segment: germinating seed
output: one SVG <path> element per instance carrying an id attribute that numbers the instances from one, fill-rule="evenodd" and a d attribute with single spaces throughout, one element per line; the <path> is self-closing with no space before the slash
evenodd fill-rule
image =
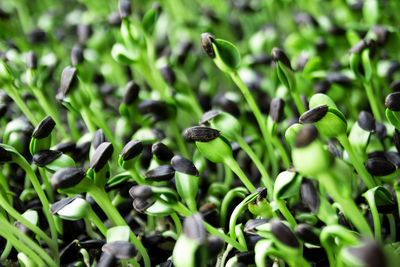
<path id="1" fill-rule="evenodd" d="M 0 266 L 174 266 L 178 267 L 211 266 L 400 266 L 399 240 L 400 166 L 400 109 L 399 2 L 394 0 L 342 1 L 147 1 L 67 1 L 33 5 L 27 0 L 0 3 L 0 161 L 2 165 L 0 179 Z"/>
<path id="2" fill-rule="evenodd" d="M 33 155 L 32 161 L 38 166 L 41 167 L 43 167 L 52 162 L 58 158 L 63 154 L 61 151 L 47 150 L 42 150 Z"/>

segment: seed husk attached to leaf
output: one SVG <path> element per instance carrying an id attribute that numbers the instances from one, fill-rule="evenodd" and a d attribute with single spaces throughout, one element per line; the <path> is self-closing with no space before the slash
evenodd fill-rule
<path id="1" fill-rule="evenodd" d="M 198 213 L 196 213 L 185 219 L 183 223 L 183 233 L 188 237 L 196 241 L 201 244 L 205 243 L 207 240 L 207 233 L 205 228 L 203 224 L 203 220 L 202 216 Z"/>
<path id="2" fill-rule="evenodd" d="M 131 243 L 126 241 L 112 241 L 114 242 L 107 243 L 102 247 L 102 251 L 114 256 L 115 258 L 120 259 L 129 259 L 135 256 L 137 251 L 136 250 L 135 246 Z"/>
<path id="3" fill-rule="evenodd" d="M 26 67 L 29 69 L 37 69 L 38 64 L 38 60 L 37 56 L 33 51 L 29 51 L 26 58 Z"/>
<path id="4" fill-rule="evenodd" d="M 97 149 L 99 145 L 107 141 L 104 133 L 102 129 L 99 129 L 94 133 L 93 138 L 93 142 L 92 140 L 93 148 L 96 149 Z"/>
<path id="5" fill-rule="evenodd" d="M 274 46 L 271 53 L 274 60 L 274 61 L 279 62 L 277 61 L 281 62 L 290 69 L 293 70 L 291 66 L 290 60 L 289 59 L 284 51 L 279 48 L 275 47 Z"/>
<path id="6" fill-rule="evenodd" d="M 202 33 L 201 36 L 201 41 L 203 48 L 210 58 L 215 58 L 215 53 L 214 49 L 212 45 L 213 40 L 215 40 L 215 36 L 213 34 L 209 33 Z"/>
<path id="7" fill-rule="evenodd" d="M 52 162 L 58 158 L 63 154 L 61 151 L 47 150 L 41 150 L 34 155 L 32 159 L 35 164 L 40 167 L 44 167 L 48 164 Z"/>
<path id="8" fill-rule="evenodd" d="M 400 92 L 396 92 L 388 95 L 385 100 L 385 106 L 389 109 L 393 111 L 400 111 Z"/>
<path id="9" fill-rule="evenodd" d="M 62 71 L 60 83 L 60 91 L 65 97 L 72 88 L 74 84 L 77 79 L 77 75 L 76 72 L 77 72 L 76 68 L 70 66 L 66 66 L 68 67 L 65 67 L 63 71 Z"/>
<path id="10" fill-rule="evenodd" d="M 146 185 L 136 185 L 130 188 L 132 189 L 129 190 L 129 194 L 132 198 L 136 199 L 135 198 L 147 199 L 151 197 L 153 193 L 151 187 Z"/>
<path id="11" fill-rule="evenodd" d="M 132 140 L 126 144 L 123 149 L 121 153 L 122 157 L 123 155 L 123 160 L 127 161 L 141 154 L 143 150 L 143 144 L 141 141 L 137 140 Z"/>
<path id="12" fill-rule="evenodd" d="M 300 129 L 300 130 L 296 136 L 295 143 L 295 147 L 300 148 L 308 146 L 311 143 L 318 137 L 318 131 L 316 127 L 312 125 L 308 125 L 304 127 Z"/>
<path id="13" fill-rule="evenodd" d="M 375 120 L 373 116 L 370 112 L 365 111 L 361 111 L 358 117 L 357 121 L 360 127 L 365 130 L 370 132 L 374 132 L 375 130 L 376 125 Z"/>
<path id="14" fill-rule="evenodd" d="M 220 136 L 220 131 L 219 131 L 215 129 L 203 126 L 193 126 L 195 127 L 186 128 L 182 133 L 183 138 L 187 141 L 190 142 L 208 142 L 215 139 Z"/>
<path id="15" fill-rule="evenodd" d="M 86 176 L 86 172 L 83 169 L 74 167 L 67 167 L 62 169 L 61 169 L 54 173 L 51 180 L 51 184 L 53 188 L 58 189 L 70 188 L 76 185 Z"/>
<path id="16" fill-rule="evenodd" d="M 310 208 L 311 211 L 315 214 L 317 214 L 319 209 L 320 204 L 320 200 L 319 195 L 316 189 L 313 184 L 309 181 L 307 181 L 302 183 L 300 192 L 302 201 L 306 206 Z"/>
<path id="17" fill-rule="evenodd" d="M 320 105 L 322 106 L 318 106 L 312 109 L 307 111 L 300 116 L 299 121 L 299 122 L 303 124 L 312 123 L 316 122 L 323 118 L 328 111 L 328 106 L 326 105 Z"/>
<path id="18" fill-rule="evenodd" d="M 189 175 L 198 176 L 199 176 L 199 172 L 193 162 L 188 159 L 178 155 L 175 155 L 171 160 L 171 164 L 174 169 L 178 172 L 184 173 Z"/>
<path id="19" fill-rule="evenodd" d="M 95 151 L 90 162 L 90 168 L 93 168 L 95 172 L 96 172 L 100 171 L 112 156 L 114 149 L 113 150 L 113 145 L 109 142 L 105 142 L 101 144 L 100 144 Z"/>
<path id="20" fill-rule="evenodd" d="M 366 168 L 369 173 L 375 176 L 383 176 L 388 175 L 396 171 L 396 166 L 394 165 L 389 161 L 382 157 L 374 157 L 369 159 L 368 159 L 365 165 Z"/>
<path id="21" fill-rule="evenodd" d="M 220 110 L 210 110 L 203 114 L 201 118 L 200 119 L 199 124 L 205 124 L 222 113 Z"/>
<path id="22" fill-rule="evenodd" d="M 283 118 L 283 114 L 285 102 L 280 98 L 279 97 L 271 99 L 269 114 L 274 122 L 278 122 L 282 120 Z"/>
<path id="23" fill-rule="evenodd" d="M 173 167 L 169 165 L 162 165 L 160 166 L 155 168 L 151 170 L 150 170 L 145 174 L 146 180 L 153 181 L 167 181 L 173 178 L 175 174 L 175 171 Z"/>
<path id="24" fill-rule="evenodd" d="M 132 80 L 126 84 L 124 94 L 122 100 L 122 102 L 128 105 L 132 104 L 138 97 L 140 89 L 139 85 L 134 81 Z"/>
<path id="25" fill-rule="evenodd" d="M 152 145 L 152 154 L 156 156 L 159 160 L 164 161 L 170 161 L 174 155 L 170 148 L 161 142 L 158 142 Z"/>
<path id="26" fill-rule="evenodd" d="M 41 139 L 45 138 L 50 135 L 56 124 L 52 117 L 50 116 L 46 116 L 37 126 L 33 132 L 31 136 L 37 139 Z"/>
<path id="27" fill-rule="evenodd" d="M 280 221 L 276 219 L 274 219 L 270 221 L 272 234 L 281 242 L 286 245 L 294 248 L 298 248 L 299 247 L 299 243 L 296 237 L 292 231 L 291 232 L 290 228 Z"/>
<path id="28" fill-rule="evenodd" d="M 317 236 L 313 230 L 313 227 L 307 224 L 298 224 L 295 230 L 295 234 L 303 241 L 317 246 L 320 245 L 320 239 L 318 235 Z"/>

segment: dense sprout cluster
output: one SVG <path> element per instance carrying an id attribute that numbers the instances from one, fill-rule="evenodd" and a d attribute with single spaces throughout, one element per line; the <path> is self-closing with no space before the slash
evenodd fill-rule
<path id="1" fill-rule="evenodd" d="M 0 215 L 0 266 L 173 266 L 182 267 L 205 266 L 350 266 L 379 267 L 400 265 L 400 58 L 399 0 L 293 0 L 259 1 L 255 0 L 203 1 L 164 0 L 159 3 L 145 0 L 48 1 L 7 0 L 0 3 Z"/>

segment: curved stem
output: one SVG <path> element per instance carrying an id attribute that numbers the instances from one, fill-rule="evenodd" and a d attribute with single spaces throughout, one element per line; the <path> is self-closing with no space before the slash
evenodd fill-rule
<path id="1" fill-rule="evenodd" d="M 228 192 L 223 199 L 221 204 L 220 219 L 220 225 L 223 227 L 225 227 L 225 221 L 227 217 L 227 213 L 229 206 L 229 205 L 233 199 L 237 197 L 244 198 L 245 198 L 247 193 L 247 189 L 240 187 L 228 191 Z"/>
<path id="2" fill-rule="evenodd" d="M 382 116 L 380 111 L 379 106 L 376 101 L 373 91 L 372 86 L 370 82 L 365 82 L 363 83 L 367 96 L 368 100 L 370 104 L 372 112 L 377 121 L 382 122 Z"/>
<path id="3" fill-rule="evenodd" d="M 37 126 L 39 122 L 35 117 L 29 108 L 28 108 L 19 95 L 18 92 L 14 86 L 15 85 L 7 85 L 9 86 L 4 86 L 4 90 L 12 99 L 18 107 L 29 120 L 32 124 L 32 125 Z"/>
<path id="4" fill-rule="evenodd" d="M 8 257 L 13 247 L 12 243 L 8 240 L 7 240 L 6 244 L 3 250 L 3 251 L 0 256 L 0 262 L 1 262 L 5 261 Z"/>
<path id="5" fill-rule="evenodd" d="M 28 248 L 16 238 L 3 228 L 0 228 L 0 235 L 4 237 L 14 246 L 16 250 L 25 254 L 33 261 L 40 266 L 45 266 L 45 265 L 43 261 L 35 252 Z"/>
<path id="6" fill-rule="evenodd" d="M 295 219 L 287 207 L 285 201 L 280 199 L 275 199 L 275 203 L 277 204 L 279 210 L 285 218 L 288 221 L 290 225 L 293 229 L 295 228 L 297 224 Z"/>
<path id="7" fill-rule="evenodd" d="M 0 222 L 1 228 L 8 232 L 11 235 L 18 237 L 18 239 L 22 241 L 21 244 L 25 243 L 27 247 L 31 248 L 34 251 L 44 260 L 45 260 L 49 267 L 50 266 L 57 266 L 57 265 L 49 255 L 36 243 L 30 238 L 21 232 L 7 221 L 4 218 L 0 217 Z M 45 266 L 43 262 L 40 266 Z M 25 253 L 25 250 L 21 251 Z"/>
<path id="8" fill-rule="evenodd" d="M 55 250 L 54 244 L 50 238 L 38 227 L 30 222 L 24 217 L 7 202 L 3 195 L 0 194 L 0 206 L 2 206 L 7 212 L 10 216 L 14 218 L 18 221 L 20 222 L 37 235 L 44 240 L 52 251 Z"/>
<path id="9" fill-rule="evenodd" d="M 37 194 L 42 205 L 42 209 L 45 216 L 48 222 L 50 230 L 53 244 L 57 244 L 57 232 L 55 223 L 54 219 L 50 213 L 50 207 L 49 203 L 36 175 L 27 161 L 21 156 L 16 156 L 18 157 L 13 157 L 14 162 L 18 164 L 25 171 L 35 190 Z M 54 249 L 53 254 L 57 262 L 59 259 L 58 245 L 56 245 L 52 248 Z"/>
<path id="10" fill-rule="evenodd" d="M 247 143 L 241 136 L 236 137 L 236 141 L 239 145 L 246 153 L 257 167 L 261 174 L 262 178 L 261 178 L 266 187 L 268 191 L 268 199 L 272 201 L 273 191 L 273 184 L 272 180 L 260 159 L 257 156 L 250 146 Z"/>
<path id="11" fill-rule="evenodd" d="M 354 151 L 354 150 L 346 134 L 343 134 L 337 137 L 337 138 L 343 146 L 345 150 L 346 150 L 353 165 L 357 172 L 360 176 L 363 181 L 368 188 L 369 189 L 370 189 L 376 186 L 376 184 L 373 179 L 371 175 L 368 172 L 358 156 Z"/>
<path id="12" fill-rule="evenodd" d="M 183 140 L 181 133 L 178 127 L 178 125 L 176 119 L 175 119 L 170 122 L 170 126 L 172 130 L 175 137 L 175 139 L 177 143 L 177 145 L 180 151 L 184 157 L 189 158 L 189 154 L 185 143 Z"/>
<path id="13" fill-rule="evenodd" d="M 224 162 L 239 178 L 245 186 L 250 192 L 254 192 L 256 189 L 254 186 L 246 176 L 238 164 L 233 158 L 234 157 L 227 157 L 224 161 Z"/>
<path id="14" fill-rule="evenodd" d="M 179 236 L 182 231 L 182 226 L 179 218 L 177 214 L 172 212 L 171 217 L 175 225 L 177 235 Z"/>
<path id="15" fill-rule="evenodd" d="M 85 124 L 89 131 L 89 132 L 94 133 L 97 129 L 96 125 L 92 122 L 89 109 L 87 108 L 83 108 L 80 112 L 80 114 Z"/>
<path id="16" fill-rule="evenodd" d="M 267 150 L 271 163 L 273 176 L 278 173 L 278 161 L 275 154 L 271 141 L 271 136 L 267 128 L 266 121 L 258 107 L 253 97 L 247 87 L 242 80 L 237 72 L 231 72 L 230 75 L 235 84 L 238 86 L 255 117 L 260 128 Z"/>
<path id="17" fill-rule="evenodd" d="M 381 241 L 381 225 L 379 213 L 374 200 L 372 203 L 368 197 L 367 200 L 367 201 L 369 205 L 371 212 L 373 220 L 374 228 L 374 232 L 375 240 L 379 242 Z"/>
<path id="18" fill-rule="evenodd" d="M 95 225 L 105 238 L 107 235 L 107 229 L 104 225 L 100 218 L 97 215 L 91 208 L 89 211 L 88 217 L 91 222 Z"/>
<path id="19" fill-rule="evenodd" d="M 48 178 L 46 174 L 46 172 L 44 168 L 39 167 L 39 172 L 42 179 L 43 184 L 50 202 L 53 203 L 54 201 L 54 195 Z"/>
<path id="20" fill-rule="evenodd" d="M 372 237 L 372 232 L 366 220 L 351 198 L 344 196 L 341 192 L 340 188 L 337 188 L 337 184 L 334 180 L 335 178 L 329 173 L 323 173 L 318 175 L 318 179 L 323 185 L 335 201 L 340 204 L 342 210 L 345 216 L 350 219 L 350 220 L 362 234 Z"/>
<path id="21" fill-rule="evenodd" d="M 93 118 L 94 123 L 100 128 L 102 129 L 105 135 L 109 141 L 113 144 L 115 151 L 120 151 L 122 148 L 120 144 L 116 140 L 114 136 L 106 122 L 105 122 L 101 112 L 96 110 L 97 115 L 89 108 L 84 108 L 85 111 L 89 117 L 88 119 L 91 120 L 89 119 Z"/>
<path id="22" fill-rule="evenodd" d="M 225 234 L 211 225 L 204 221 L 203 222 L 203 223 L 206 229 L 210 234 L 215 235 L 219 237 L 224 240 L 224 241 L 240 251 L 245 251 L 246 249 L 235 240 Z M 186 217 L 190 216 L 191 214 L 190 210 L 183 205 L 182 203 L 178 202 L 174 205 L 170 206 L 177 212 Z"/>
<path id="23" fill-rule="evenodd" d="M 94 185 L 91 185 L 88 190 L 90 194 L 96 202 L 100 206 L 112 223 L 112 224 L 120 226 L 126 226 L 127 224 L 118 211 L 114 206 L 112 206 L 111 202 L 106 192 L 102 189 L 101 189 Z M 130 240 L 136 247 L 142 256 L 146 267 L 151 266 L 149 256 L 145 248 L 141 242 L 140 242 L 132 231 L 130 231 Z"/>
<path id="24" fill-rule="evenodd" d="M 304 113 L 305 111 L 305 109 L 301 100 L 300 96 L 297 91 L 296 88 L 294 88 L 290 90 L 291 94 L 292 97 L 294 101 L 300 115 Z"/>

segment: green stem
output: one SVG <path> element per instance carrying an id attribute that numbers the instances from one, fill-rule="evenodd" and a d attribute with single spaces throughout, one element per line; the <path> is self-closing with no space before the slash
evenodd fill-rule
<path id="1" fill-rule="evenodd" d="M 288 221 L 290 225 L 293 229 L 295 228 L 297 224 L 295 219 L 287 207 L 285 201 L 280 199 L 275 199 L 275 203 L 277 204 L 279 210 L 285 218 Z"/>
<path id="2" fill-rule="evenodd" d="M 99 234 L 94 231 L 90 220 L 89 219 L 85 217 L 86 218 L 83 218 L 85 226 L 86 232 L 91 239 L 100 239 L 102 238 Z"/>
<path id="3" fill-rule="evenodd" d="M 388 222 L 389 220 L 390 230 L 390 234 L 391 242 L 395 242 L 397 234 L 397 229 L 395 219 L 393 215 L 394 214 L 387 214 Z"/>
<path id="4" fill-rule="evenodd" d="M 24 217 L 7 202 L 3 195 L 0 195 L 0 206 L 4 208 L 10 216 L 14 218 L 18 221 L 20 222 L 37 235 L 45 241 L 49 247 L 53 252 L 56 251 L 55 245 L 52 241 L 40 228 L 33 224 Z"/>
<path id="5" fill-rule="evenodd" d="M 204 221 L 203 222 L 203 223 L 206 229 L 210 234 L 215 235 L 219 237 L 225 241 L 227 243 L 231 245 L 240 251 L 245 251 L 246 249 L 235 240 L 234 240 L 222 232 L 215 228 L 211 225 Z M 183 205 L 182 203 L 178 202 L 176 204 L 171 206 L 175 211 L 186 217 L 190 216 L 191 214 L 190 210 Z"/>
<path id="6" fill-rule="evenodd" d="M 171 217 L 174 223 L 176 228 L 176 232 L 178 236 L 179 236 L 182 231 L 182 226 L 179 218 L 177 214 L 172 212 Z"/>
<path id="7" fill-rule="evenodd" d="M 114 148 L 116 151 L 120 151 L 122 150 L 122 146 L 121 145 L 115 138 L 109 127 L 105 121 L 104 122 L 104 118 L 100 110 L 96 110 L 95 113 L 89 108 L 87 108 L 87 111 L 90 117 L 88 118 L 93 118 L 96 125 L 103 130 L 104 133 L 108 140 L 113 144 Z M 96 112 L 97 114 L 97 115 L 95 114 Z"/>
<path id="8" fill-rule="evenodd" d="M 341 194 L 341 190 L 338 186 L 334 176 L 327 172 L 328 173 L 322 173 L 318 175 L 318 179 L 323 185 L 335 201 L 340 204 L 342 210 L 345 216 L 350 219 L 350 220 L 356 227 L 360 232 L 362 234 L 372 237 L 372 232 L 366 220 L 357 207 L 352 199 L 348 197 Z"/>
<path id="9" fill-rule="evenodd" d="M 353 148 L 346 134 L 342 134 L 337 137 L 337 138 L 343 146 L 345 150 L 346 150 L 353 165 L 357 172 L 360 176 L 363 181 L 368 188 L 369 189 L 370 189 L 376 186 L 376 184 L 373 179 L 371 175 L 369 174 L 364 165 L 357 154 L 355 153 Z"/>
<path id="10" fill-rule="evenodd" d="M 50 202 L 53 203 L 54 203 L 54 195 L 48 178 L 46 174 L 46 172 L 44 168 L 39 167 L 38 169 L 42 179 L 44 187 L 47 193 L 47 197 L 48 197 Z"/>
<path id="11" fill-rule="evenodd" d="M 8 256 L 10 253 L 13 247 L 12 243 L 8 240 L 7 241 L 7 242 L 0 257 L 0 262 L 4 262 L 8 257 Z"/>
<path id="12" fill-rule="evenodd" d="M 261 178 L 266 187 L 268 191 L 268 199 L 272 201 L 273 191 L 273 183 L 271 178 L 268 173 L 263 164 L 252 149 L 241 136 L 236 137 L 236 141 L 239 145 L 246 153 L 250 158 L 256 166 L 260 172 L 262 177 Z"/>
<path id="13" fill-rule="evenodd" d="M 57 232 L 55 223 L 54 219 L 50 213 L 50 207 L 49 203 L 36 175 L 27 161 L 23 157 L 19 155 L 19 156 L 13 158 L 14 162 L 18 164 L 25 171 L 35 190 L 37 194 L 42 205 L 42 209 L 45 216 L 48 222 L 50 230 L 52 241 L 53 243 L 57 244 Z M 58 265 L 59 257 L 58 246 L 55 246 L 53 253 L 56 254 L 52 256 L 54 256 Z"/>
<path id="14" fill-rule="evenodd" d="M 16 228 L 9 223 L 8 221 L 1 217 L 0 218 L 0 225 L 2 229 L 3 229 L 12 235 L 17 237 L 18 239 L 22 241 L 22 244 L 25 243 L 27 247 L 31 248 L 34 251 L 44 260 L 45 260 L 48 265 L 46 266 L 57 266 L 57 265 L 49 255 L 36 243 L 30 238 L 26 235 L 21 232 Z M 45 266 L 43 262 L 40 266 Z"/>
<path id="15" fill-rule="evenodd" d="M 378 242 L 382 241 L 381 240 L 381 225 L 379 213 L 375 204 L 376 203 L 371 203 L 367 197 L 367 201 L 369 205 L 371 212 L 373 220 L 374 228 L 374 232 L 375 240 Z"/>
<path id="16" fill-rule="evenodd" d="M 75 114 L 72 112 L 67 112 L 67 119 L 69 127 L 71 131 L 72 136 L 74 141 L 77 142 L 80 138 L 80 134 L 75 124 L 76 122 Z"/>
<path id="17" fill-rule="evenodd" d="M 4 86 L 3 89 L 12 99 L 18 107 L 29 120 L 32 124 L 33 126 L 37 126 L 37 125 L 39 122 L 35 117 L 29 108 L 28 108 L 19 95 L 15 87 L 11 84 L 12 85 Z"/>
<path id="18" fill-rule="evenodd" d="M 183 140 L 182 136 L 177 124 L 176 120 L 174 118 L 174 120 L 169 123 L 171 124 L 169 124 L 172 130 L 176 140 L 178 147 L 180 151 L 184 157 L 189 158 L 189 154 L 185 143 Z"/>
<path id="19" fill-rule="evenodd" d="M 137 171 L 135 167 L 132 167 L 134 168 L 128 170 L 128 171 L 132 177 L 137 183 L 138 184 L 146 184 L 145 178 L 144 180 Z"/>
<path id="20" fill-rule="evenodd" d="M 39 266 L 46 266 L 41 258 L 32 250 L 28 248 L 21 242 L 6 230 L 2 227 L 0 229 L 0 235 L 7 239 L 15 248 L 16 250 L 25 254 L 33 261 Z"/>
<path id="21" fill-rule="evenodd" d="M 370 82 L 365 82 L 363 83 L 367 96 L 368 100 L 370 104 L 372 112 L 377 121 L 382 122 L 382 118 L 380 110 L 375 98 L 372 87 Z"/>
<path id="22" fill-rule="evenodd" d="M 88 191 L 93 198 L 96 202 L 102 209 L 107 216 L 114 225 L 119 226 L 126 226 L 127 224 L 116 208 L 112 205 L 108 195 L 103 189 L 101 189 L 94 185 L 91 185 L 88 189 Z M 130 232 L 130 238 L 131 242 L 135 245 L 139 252 L 142 256 L 146 267 L 151 267 L 149 256 L 145 248 L 131 230 Z"/>
<path id="23" fill-rule="evenodd" d="M 396 191 L 396 196 L 398 205 L 398 209 L 399 219 L 400 217 L 400 191 L 398 188 Z"/>
<path id="24" fill-rule="evenodd" d="M 227 214 L 229 206 L 233 199 L 237 197 L 241 198 L 245 198 L 248 191 L 244 188 L 242 187 L 238 187 L 228 191 L 228 192 L 223 199 L 221 204 L 220 219 L 220 223 L 221 227 L 225 227 L 225 221 L 227 217 Z"/>
<path id="25" fill-rule="evenodd" d="M 305 111 L 305 109 L 301 100 L 300 96 L 297 91 L 296 88 L 292 88 L 294 89 L 290 89 L 291 95 L 294 101 L 300 115 L 304 113 Z"/>
<path id="26" fill-rule="evenodd" d="M 80 112 L 82 118 L 89 131 L 89 132 L 94 133 L 97 129 L 96 125 L 92 122 L 89 108 L 82 108 Z"/>
<path id="27" fill-rule="evenodd" d="M 246 176 L 238 164 L 233 158 L 234 157 L 227 157 L 224 161 L 225 164 L 229 166 L 229 167 L 239 178 L 245 186 L 251 193 L 255 191 L 256 189 L 254 186 Z"/>
<path id="28" fill-rule="evenodd" d="M 277 148 L 279 152 L 283 162 L 284 163 L 286 168 L 288 168 L 290 164 L 290 158 L 285 149 L 281 143 L 281 142 L 276 135 L 275 133 L 273 136 L 272 134 L 272 141 L 273 145 Z"/>
<path id="29" fill-rule="evenodd" d="M 273 148 L 271 140 L 271 136 L 267 128 L 266 121 L 258 107 L 253 97 L 247 87 L 242 80 L 237 72 L 229 72 L 230 76 L 236 85 L 238 86 L 255 117 L 262 133 L 267 150 L 269 156 L 271 160 L 272 172 L 275 176 L 278 172 L 278 161 L 276 157 L 275 152 Z"/>
<path id="30" fill-rule="evenodd" d="M 233 173 L 232 171 L 227 165 L 223 164 L 225 174 L 224 177 L 224 178 L 223 184 L 227 190 L 228 189 L 231 187 L 233 179 Z M 220 166 L 219 164 L 218 166 Z"/>
<path id="31" fill-rule="evenodd" d="M 89 220 L 93 223 L 102 234 L 105 238 L 107 235 L 107 229 L 104 225 L 100 218 L 97 215 L 91 208 L 88 215 Z"/>

